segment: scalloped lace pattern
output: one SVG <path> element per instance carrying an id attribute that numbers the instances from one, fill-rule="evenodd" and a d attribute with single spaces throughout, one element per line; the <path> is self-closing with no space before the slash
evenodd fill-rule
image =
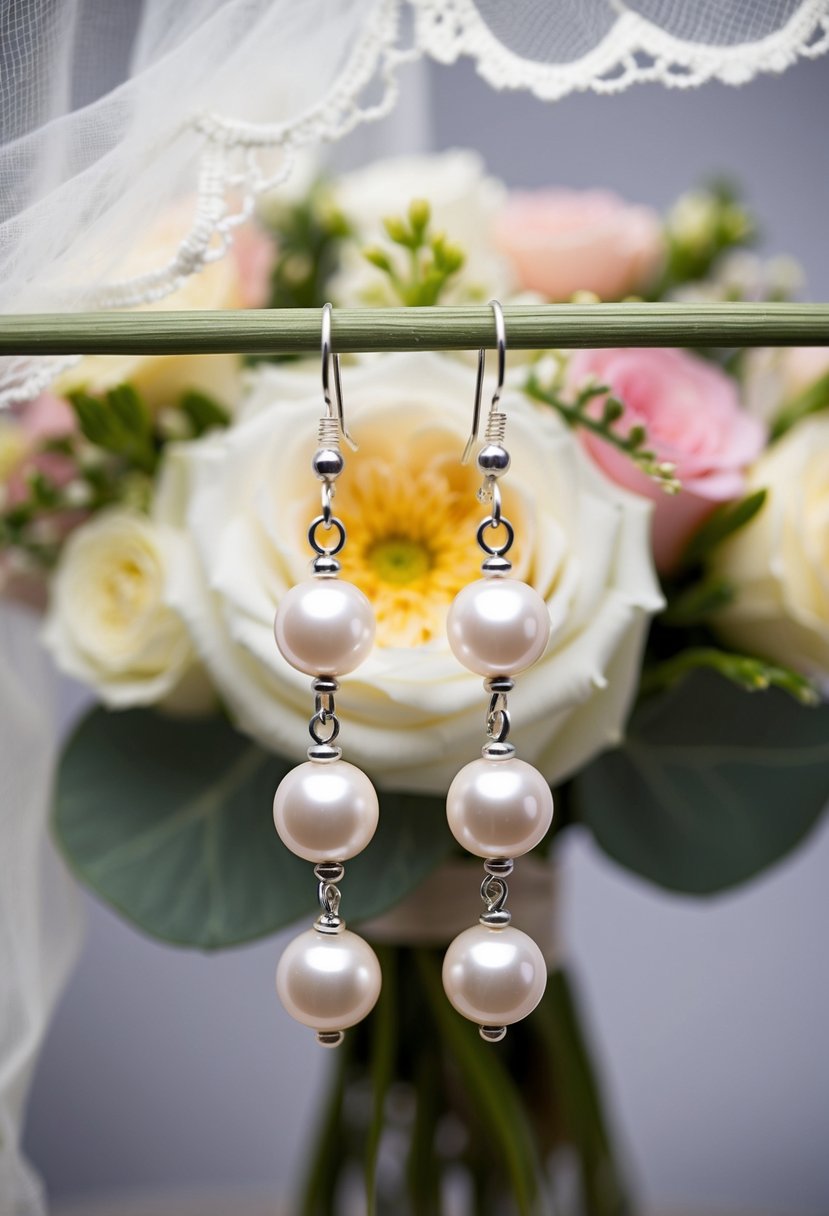
<path id="1" fill-rule="evenodd" d="M 829 50 L 829 3 L 825 0 L 805 0 L 782 26 L 758 40 L 725 45 L 681 40 L 638 14 L 626 9 L 620 0 L 609 0 L 606 7 L 619 15 L 601 41 L 581 57 L 563 62 L 541 62 L 516 53 L 501 42 L 482 16 L 473 0 L 410 0 L 417 12 L 417 47 L 440 62 L 449 64 L 466 55 L 474 59 L 479 74 L 495 89 L 526 89 L 545 102 L 557 100 L 572 92 L 589 90 L 605 94 L 620 92 L 634 84 L 657 82 L 672 88 L 693 88 L 715 79 L 729 85 L 742 85 L 761 73 L 780 73 L 801 57 L 815 58 Z"/>

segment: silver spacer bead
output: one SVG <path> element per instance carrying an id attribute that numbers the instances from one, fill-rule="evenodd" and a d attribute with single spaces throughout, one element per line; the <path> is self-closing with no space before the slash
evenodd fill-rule
<path id="1" fill-rule="evenodd" d="M 504 878 L 512 874 L 514 867 L 514 861 L 510 858 L 489 858 L 484 860 L 483 867 L 486 873 L 495 877 Z"/>
<path id="2" fill-rule="evenodd" d="M 313 678 L 311 684 L 312 692 L 319 694 L 332 694 L 337 692 L 340 686 L 338 681 L 335 677 L 326 675 L 321 675 Z"/>
<path id="3" fill-rule="evenodd" d="M 331 763 L 338 760 L 342 757 L 342 749 L 338 746 L 328 743 L 312 744 L 307 750 L 307 755 L 308 759 L 314 762 L 324 764 Z"/>
<path id="4" fill-rule="evenodd" d="M 502 909 L 497 911 L 488 911 L 481 914 L 478 921 L 484 926 L 495 929 L 503 928 L 507 926 L 511 923 L 511 913 L 506 909 Z"/>
<path id="5" fill-rule="evenodd" d="M 340 1030 L 338 1031 L 318 1031 L 316 1037 L 319 1044 L 326 1048 L 335 1048 L 341 1045 L 344 1040 L 344 1032 Z"/>
<path id="6" fill-rule="evenodd" d="M 498 554 L 487 556 L 483 562 L 481 568 L 482 572 L 485 577 L 500 577 L 508 575 L 512 569 L 512 563 L 505 557 Z"/>
<path id="7" fill-rule="evenodd" d="M 515 746 L 508 742 L 492 742 L 482 746 L 482 756 L 486 759 L 494 761 L 508 759 L 514 756 L 516 751 Z"/>
<path id="8" fill-rule="evenodd" d="M 515 686 L 514 680 L 507 676 L 492 676 L 484 678 L 484 688 L 486 692 L 491 693 L 507 694 L 513 690 Z"/>
<path id="9" fill-rule="evenodd" d="M 481 1038 L 488 1042 L 494 1043 L 502 1041 L 506 1037 L 507 1030 L 507 1026 L 480 1026 L 479 1031 Z"/>
<path id="10" fill-rule="evenodd" d="M 477 456 L 477 467 L 485 476 L 498 478 L 507 472 L 511 463 L 511 459 L 507 450 L 499 443 L 487 443 L 479 452 Z"/>
<path id="11" fill-rule="evenodd" d="M 344 459 L 340 451 L 330 448 L 320 448 L 315 453 L 312 459 L 312 468 L 315 475 L 320 481 L 330 481 L 339 477 L 344 468 Z"/>
<path id="12" fill-rule="evenodd" d="M 320 882 L 331 883 L 337 884 L 343 879 L 345 872 L 343 862 L 327 860 L 322 862 L 317 863 L 314 868 L 314 874 Z"/>
<path id="13" fill-rule="evenodd" d="M 329 554 L 320 554 L 311 562 L 311 570 L 313 575 L 317 577 L 333 577 L 340 573 L 341 565 L 337 558 Z"/>

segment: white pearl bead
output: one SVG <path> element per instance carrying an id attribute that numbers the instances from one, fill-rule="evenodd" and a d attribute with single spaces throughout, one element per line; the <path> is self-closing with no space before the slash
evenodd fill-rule
<path id="1" fill-rule="evenodd" d="M 455 657 L 470 670 L 484 676 L 512 675 L 529 667 L 543 654 L 550 636 L 550 622 L 548 609 L 542 597 L 530 585 L 514 579 L 492 578 L 479 580 L 464 587 L 456 597 L 449 610 L 447 621 L 448 640 Z"/>
<path id="2" fill-rule="evenodd" d="M 476 925 L 459 934 L 448 948 L 443 965 L 443 983 L 449 1001 L 460 1014 L 481 1025 L 510 1025 L 524 1018 L 537 1006 L 545 991 L 547 975 L 544 959 L 538 946 L 527 934 L 510 926 L 495 929 L 482 925 Z"/>
<path id="3" fill-rule="evenodd" d="M 540 842 L 549 828 L 553 818 L 553 798 L 548 784 L 538 770 L 520 759 L 491 760 L 482 758 L 467 764 L 454 778 L 447 795 L 447 816 L 450 830 L 464 849 L 482 858 L 515 858 L 528 852 Z"/>
<path id="4" fill-rule="evenodd" d="M 278 786 L 273 803 L 274 823 L 281 840 L 292 852 L 308 861 L 345 861 L 363 850 L 372 839 L 378 823 L 379 809 L 376 791 L 366 774 L 351 764 L 338 760 L 330 763 L 306 762 L 291 770 Z"/>
<path id="5" fill-rule="evenodd" d="M 352 671 L 366 659 L 373 645 L 376 625 L 371 603 L 359 588 L 338 578 L 310 578 L 292 587 L 282 599 L 275 618 L 274 631 L 277 645 L 282 655 L 293 667 L 310 675 L 343 675 Z"/>
<path id="6" fill-rule="evenodd" d="M 379 962 L 372 948 L 358 935 L 347 930 L 327 936 L 312 929 L 302 933 L 287 946 L 280 959 L 276 975 L 276 990 L 287 1012 L 298 1021 L 318 1031 L 344 1030 L 362 1020 L 375 1005 L 381 989 L 381 972 Z"/>

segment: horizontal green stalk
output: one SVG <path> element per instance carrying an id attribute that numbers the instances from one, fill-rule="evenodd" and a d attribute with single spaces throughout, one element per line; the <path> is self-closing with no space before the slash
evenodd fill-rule
<path id="1" fill-rule="evenodd" d="M 805 345 L 829 345 L 829 304 L 702 304 L 624 303 L 620 304 L 512 306 L 504 307 L 508 345 L 514 349 L 601 347 L 727 347 Z M 65 354 L 179 354 L 235 352 L 249 354 L 310 353 L 319 351 L 321 314 L 317 309 L 252 310 L 224 311 L 165 311 L 7 315 L 0 317 L 0 355 Z M 493 313 L 487 305 L 476 306 L 370 309 L 335 309 L 332 320 L 333 350 L 341 352 L 442 350 L 495 347 Z"/>

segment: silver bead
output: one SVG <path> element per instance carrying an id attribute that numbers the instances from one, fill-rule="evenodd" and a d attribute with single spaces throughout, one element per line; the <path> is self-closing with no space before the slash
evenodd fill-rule
<path id="1" fill-rule="evenodd" d="M 316 451 L 312 460 L 312 469 L 317 478 L 324 481 L 333 480 L 340 476 L 344 468 L 344 458 L 337 449 L 321 448 Z"/>
<path id="2" fill-rule="evenodd" d="M 311 564 L 312 574 L 318 577 L 335 577 L 341 571 L 341 566 L 336 557 L 329 554 L 321 554 L 316 557 Z"/>
<path id="3" fill-rule="evenodd" d="M 511 459 L 509 454 L 504 447 L 499 444 L 486 444 L 477 455 L 477 467 L 484 475 L 497 478 L 506 473 L 510 467 Z"/>

